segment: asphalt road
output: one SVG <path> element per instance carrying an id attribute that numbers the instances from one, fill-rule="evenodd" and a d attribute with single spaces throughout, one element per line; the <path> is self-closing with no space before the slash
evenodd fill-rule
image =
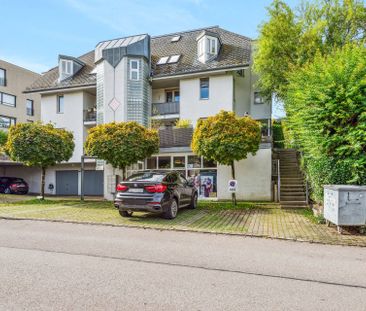
<path id="1" fill-rule="evenodd" d="M 366 248 L 346 247 L 220 235 L 85 225 L 30 221 L 12 221 L 0 220 L 0 310 L 293 310 L 366 310 Z"/>

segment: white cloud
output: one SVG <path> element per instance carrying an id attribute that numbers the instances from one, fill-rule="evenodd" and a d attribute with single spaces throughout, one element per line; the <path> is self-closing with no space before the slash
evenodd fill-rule
<path id="1" fill-rule="evenodd" d="M 204 0 L 182 0 L 174 1 L 170 0 L 152 1 L 144 1 L 140 0 L 130 1 L 113 1 L 91 0 L 66 0 L 67 4 L 85 16 L 116 31 L 124 35 L 135 34 L 145 32 L 160 34 L 182 29 L 190 29 L 194 25 L 200 22 L 194 16 L 187 7 L 194 6 L 201 6 Z"/>
<path id="2" fill-rule="evenodd" d="M 48 70 L 51 67 L 44 64 L 37 63 L 21 57 L 13 56 L 9 56 L 1 54 L 0 55 L 0 59 L 24 68 L 38 73 L 42 73 Z"/>

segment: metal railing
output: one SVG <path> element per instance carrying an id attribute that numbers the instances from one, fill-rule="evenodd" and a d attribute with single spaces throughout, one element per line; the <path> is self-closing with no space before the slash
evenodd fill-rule
<path id="1" fill-rule="evenodd" d="M 84 122 L 95 122 L 96 120 L 96 110 L 84 110 Z"/>
<path id="2" fill-rule="evenodd" d="M 168 102 L 164 103 L 153 103 L 152 106 L 152 116 L 166 115 L 173 114 L 179 114 L 180 110 L 180 103 L 178 102 Z"/>

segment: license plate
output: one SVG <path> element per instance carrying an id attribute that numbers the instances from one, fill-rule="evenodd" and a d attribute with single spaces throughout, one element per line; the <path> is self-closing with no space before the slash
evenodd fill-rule
<path id="1" fill-rule="evenodd" d="M 129 192 L 140 193 L 144 192 L 143 191 L 143 189 L 141 188 L 131 188 L 130 187 Z"/>

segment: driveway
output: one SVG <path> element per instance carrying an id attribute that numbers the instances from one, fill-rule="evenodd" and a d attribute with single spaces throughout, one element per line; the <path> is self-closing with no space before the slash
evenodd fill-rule
<path id="1" fill-rule="evenodd" d="M 240 236 L 231 236 L 143 229 L 29 221 L 0 220 L 0 280 L 0 309 L 6 310 L 183 310 L 364 310 L 366 303 L 366 248 L 335 246 L 253 238 Z"/>

